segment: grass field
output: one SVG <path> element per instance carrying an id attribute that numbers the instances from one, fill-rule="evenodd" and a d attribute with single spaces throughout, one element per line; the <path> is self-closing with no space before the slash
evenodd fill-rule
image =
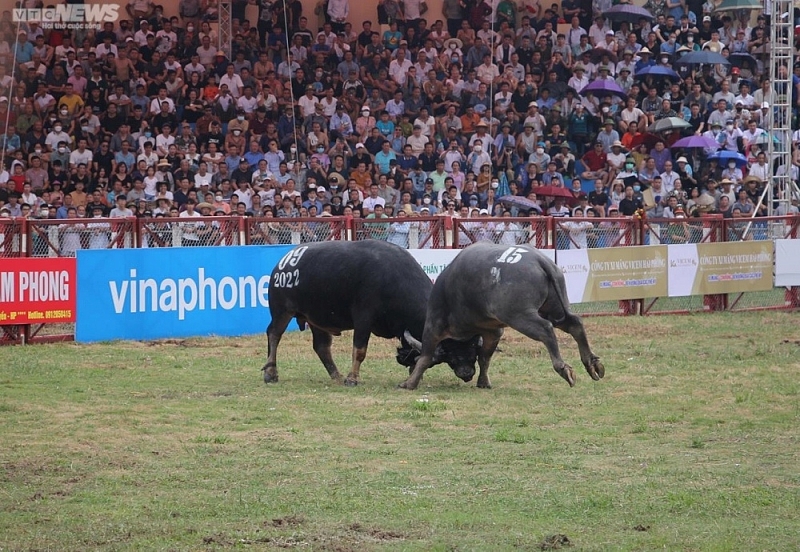
<path id="1" fill-rule="evenodd" d="M 363 385 L 349 389 L 332 384 L 313 352 L 309 333 L 287 334 L 279 356 L 280 384 L 264 386 L 259 370 L 265 357 L 263 337 L 88 345 L 68 344 L 0 348 L 0 550 L 208 550 L 234 548 L 253 550 L 535 550 L 562 547 L 572 550 L 797 550 L 800 546 L 800 350 L 796 313 L 750 313 L 636 318 L 593 318 L 585 321 L 594 348 L 606 365 L 606 379 L 593 383 L 578 362 L 575 344 L 560 336 L 565 359 L 580 370 L 574 390 L 552 371 L 542 345 L 509 333 L 492 368 L 492 391 L 461 383 L 444 365 L 431 370 L 416 393 L 394 388 L 407 374 L 394 360 L 392 343 L 375 338 L 362 371 Z M 349 347 L 347 335 L 334 343 L 340 367 L 346 373 Z"/>

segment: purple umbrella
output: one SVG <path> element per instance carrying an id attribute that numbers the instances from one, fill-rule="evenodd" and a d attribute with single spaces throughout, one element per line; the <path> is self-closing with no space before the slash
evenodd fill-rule
<path id="1" fill-rule="evenodd" d="M 596 96 L 601 96 L 607 94 L 615 95 L 623 99 L 627 99 L 628 95 L 618 84 L 612 80 L 606 79 L 596 79 L 589 84 L 580 91 L 580 95 L 585 95 L 586 92 L 592 92 Z"/>
<path id="2" fill-rule="evenodd" d="M 704 148 L 702 149 L 710 148 L 717 149 L 720 145 L 714 140 L 705 136 L 691 135 L 693 136 L 686 137 L 676 141 L 670 148 L 683 148 L 687 149 L 694 148 Z"/>
<path id="3" fill-rule="evenodd" d="M 604 15 L 609 19 L 617 22 L 626 21 L 632 24 L 638 22 L 640 18 L 644 18 L 651 22 L 654 18 L 653 14 L 646 9 L 630 4 L 618 4 L 605 11 Z"/>

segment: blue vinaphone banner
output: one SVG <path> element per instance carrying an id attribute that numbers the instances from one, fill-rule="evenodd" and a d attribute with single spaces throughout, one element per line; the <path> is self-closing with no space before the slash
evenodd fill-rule
<path id="1" fill-rule="evenodd" d="M 271 270 L 293 246 L 233 246 L 147 249 L 83 250 L 78 252 L 77 266 L 77 305 L 76 341 L 83 342 L 128 339 L 140 340 L 211 335 L 232 336 L 263 333 L 270 321 L 268 294 Z"/>

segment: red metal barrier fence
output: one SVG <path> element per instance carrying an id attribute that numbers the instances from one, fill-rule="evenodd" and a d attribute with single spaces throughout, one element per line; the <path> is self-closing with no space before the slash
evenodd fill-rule
<path id="1" fill-rule="evenodd" d="M 800 216 L 770 217 L 751 219 L 725 219 L 713 215 L 696 219 L 574 218 L 532 217 L 528 218 L 484 217 L 465 219 L 441 216 L 367 219 L 347 217 L 287 218 L 226 216 L 222 217 L 39 220 L 15 218 L 0 218 L 0 260 L 18 257 L 74 257 L 77 250 L 166 247 L 292 244 L 328 241 L 384 240 L 409 249 L 459 249 L 481 241 L 512 245 L 529 244 L 540 249 L 583 249 L 645 245 L 691 244 L 800 238 Z M 794 287 L 761 292 L 577 304 L 575 310 L 585 315 L 681 313 L 722 310 L 800 309 L 800 288 Z M 73 325 L 63 324 L 48 328 L 43 324 L 34 326 L 0 326 L 0 344 L 73 340 Z"/>

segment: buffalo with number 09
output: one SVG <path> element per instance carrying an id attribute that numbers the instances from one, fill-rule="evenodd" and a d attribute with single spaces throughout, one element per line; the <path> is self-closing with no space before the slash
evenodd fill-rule
<path id="1" fill-rule="evenodd" d="M 480 371 L 476 386 L 483 388 L 491 388 L 488 371 L 491 358 L 506 326 L 546 345 L 554 370 L 572 386 L 576 383 L 573 369 L 561 359 L 554 327 L 570 334 L 578 344 L 581 360 L 592 379 L 598 380 L 604 376 L 604 367 L 599 358 L 591 351 L 581 318 L 569 310 L 564 274 L 557 265 L 531 246 L 509 246 L 480 242 L 463 250 L 437 279 L 430 297 L 422 342 L 410 340 L 411 344 L 421 352 L 415 367 L 401 388 L 416 389 L 426 369 L 430 366 L 438 344 L 445 339 L 463 340 L 481 336 L 482 340 L 478 356 Z"/>
<path id="2" fill-rule="evenodd" d="M 353 330 L 352 369 L 343 382 L 351 386 L 359 384 L 360 367 L 365 357 L 370 336 L 400 339 L 396 360 L 411 370 L 415 365 L 418 353 L 409 342 L 422 340 L 428 300 L 433 286 L 429 278 L 409 252 L 397 246 L 376 240 L 354 242 L 321 242 L 298 246 L 284 256 L 272 272 L 269 293 L 269 306 L 272 319 L 267 329 L 268 343 L 268 357 L 263 369 L 265 383 L 278 382 L 277 351 L 281 338 L 291 320 L 295 317 L 301 330 L 310 327 L 313 339 L 313 348 L 332 379 L 342 380 L 331 353 L 332 337 L 346 330 Z M 463 381 L 470 381 L 474 375 L 480 340 L 476 335 L 462 341 L 444 339 L 433 348 L 429 357 L 430 365 L 446 362 Z"/>

